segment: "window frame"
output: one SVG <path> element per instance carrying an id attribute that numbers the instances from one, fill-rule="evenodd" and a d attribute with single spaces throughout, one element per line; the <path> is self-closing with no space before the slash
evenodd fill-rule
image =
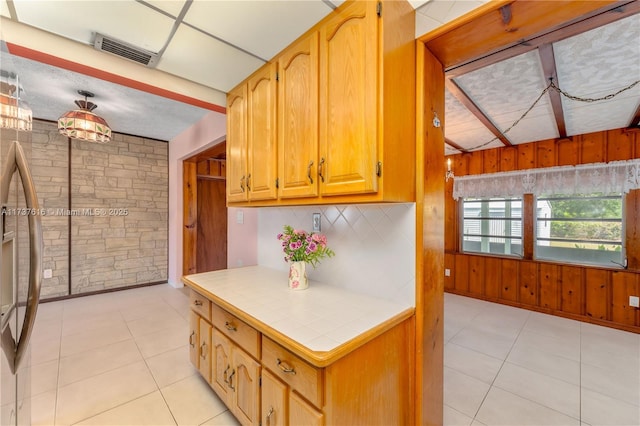
<path id="1" fill-rule="evenodd" d="M 483 197 L 478 198 L 461 198 L 460 203 L 458 223 L 459 223 L 459 252 L 465 254 L 491 256 L 518 259 L 524 259 L 524 246 L 525 242 L 524 227 L 524 221 L 525 201 L 524 197 Z M 509 217 L 486 217 L 482 216 L 465 218 L 464 214 L 465 210 L 464 206 L 466 202 L 482 202 L 485 201 L 493 202 L 508 201 L 519 201 L 521 205 L 519 218 Z M 512 222 L 520 220 L 520 236 L 518 237 L 500 235 L 484 234 L 466 234 L 464 230 L 465 219 L 472 220 L 500 220 Z M 497 253 L 489 251 L 470 251 L 464 249 L 465 236 L 485 238 L 494 238 L 514 240 L 520 240 L 521 253 Z"/>
<path id="2" fill-rule="evenodd" d="M 594 267 L 603 267 L 611 269 L 626 269 L 627 260 L 626 249 L 626 194 L 623 192 L 615 195 L 601 195 L 588 197 L 578 196 L 581 194 L 540 196 L 533 196 L 533 206 L 532 210 L 533 214 L 533 233 L 532 237 L 533 249 L 533 260 L 554 263 L 566 263 L 579 266 Z M 612 242 L 601 240 L 567 239 L 539 238 L 538 233 L 539 220 L 538 215 L 537 208 L 539 200 L 572 200 L 599 199 L 621 199 L 621 212 L 620 219 L 604 218 L 599 219 L 595 218 L 580 218 L 576 219 L 566 218 L 550 218 L 540 220 L 550 224 L 554 221 L 569 222 L 600 222 L 621 223 L 620 256 L 619 262 L 613 260 L 609 263 L 579 261 L 565 258 L 561 259 L 552 259 L 539 256 L 538 241 L 560 241 L 569 243 L 606 244 L 612 244 Z"/>

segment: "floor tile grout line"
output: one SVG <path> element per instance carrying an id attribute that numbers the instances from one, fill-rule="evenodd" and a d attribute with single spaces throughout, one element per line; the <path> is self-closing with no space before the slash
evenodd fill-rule
<path id="1" fill-rule="evenodd" d="M 157 391 L 158 390 L 154 390 L 154 391 L 141 395 L 130 400 L 126 401 L 114 406 L 79 420 L 75 422 L 70 425 L 71 426 L 77 425 L 79 423 L 100 415 L 112 410 L 123 406 L 127 404 L 148 396 Z"/>
<path id="2" fill-rule="evenodd" d="M 489 393 L 494 386 L 496 380 L 503 368 L 505 363 L 517 341 L 527 321 L 531 314 L 530 311 L 527 315 L 527 319 L 523 322 L 518 333 L 514 339 L 512 344 L 501 365 L 493 380 L 484 396 L 473 417 L 474 420 L 476 420 L 477 416 L 483 405 Z"/>

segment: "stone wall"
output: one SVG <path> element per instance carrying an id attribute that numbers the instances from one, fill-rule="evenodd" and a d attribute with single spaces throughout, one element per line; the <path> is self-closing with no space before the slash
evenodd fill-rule
<path id="1" fill-rule="evenodd" d="M 115 133 L 111 142 L 102 145 L 73 139 L 70 146 L 67 138 L 59 136 L 54 123 L 36 122 L 34 126 L 32 156 L 34 176 L 42 206 L 49 213 L 43 219 L 45 246 L 44 269 L 53 269 L 53 278 L 43 280 L 42 298 L 67 295 L 69 271 L 71 276 L 71 293 L 75 294 L 167 280 L 168 190 L 168 143 Z M 71 192 L 67 191 L 69 173 L 71 178 Z M 71 149 L 71 162 L 69 165 L 69 149 Z"/>

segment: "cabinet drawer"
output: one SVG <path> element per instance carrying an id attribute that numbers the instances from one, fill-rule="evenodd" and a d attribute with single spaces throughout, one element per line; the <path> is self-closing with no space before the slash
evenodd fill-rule
<path id="1" fill-rule="evenodd" d="M 290 386 L 290 387 L 298 392 L 317 407 L 322 407 L 322 370 L 312 366 L 296 355 L 264 336 L 262 344 L 262 364 Z"/>
<path id="2" fill-rule="evenodd" d="M 192 310 L 196 312 L 202 317 L 208 321 L 211 321 L 211 302 L 206 298 L 195 291 L 191 289 L 190 296 L 190 305 Z"/>
<path id="3" fill-rule="evenodd" d="M 216 305 L 212 303 L 212 324 L 233 341 L 256 359 L 260 359 L 260 333 L 256 330 L 235 316 Z"/>

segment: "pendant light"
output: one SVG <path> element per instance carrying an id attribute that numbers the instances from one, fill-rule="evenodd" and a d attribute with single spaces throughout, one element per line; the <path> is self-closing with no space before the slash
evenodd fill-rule
<path id="1" fill-rule="evenodd" d="M 111 138 L 111 129 L 105 120 L 92 112 L 98 106 L 94 103 L 87 101 L 87 98 L 95 96 L 93 93 L 83 90 L 78 90 L 79 95 L 84 96 L 85 100 L 76 100 L 75 103 L 79 109 L 72 110 L 61 116 L 58 120 L 58 129 L 61 134 L 71 138 L 103 143 L 109 142 Z"/>
<path id="2" fill-rule="evenodd" d="M 20 96 L 23 91 L 19 83 L 18 78 L 15 74 L 2 70 L 0 76 L 0 128 L 4 128 L 25 131 L 32 131 L 32 110 L 24 100 Z"/>

